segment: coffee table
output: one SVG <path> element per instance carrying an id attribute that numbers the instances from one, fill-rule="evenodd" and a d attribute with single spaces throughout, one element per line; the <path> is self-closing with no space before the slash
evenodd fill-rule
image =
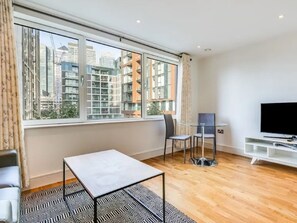
<path id="1" fill-rule="evenodd" d="M 108 150 L 104 151 L 64 158 L 63 163 L 63 198 L 66 203 L 69 210 L 71 210 L 66 198 L 74 194 L 86 191 L 92 199 L 94 203 L 94 223 L 97 222 L 97 199 L 120 190 L 124 191 L 131 197 L 152 214 L 161 221 L 165 223 L 165 173 L 159 170 L 123 154 L 115 150 Z M 124 189 L 147 180 L 154 178 L 162 175 L 163 210 L 163 216 L 161 217 L 153 212 L 141 201 L 137 198 L 132 195 L 134 194 Z M 65 173 L 66 165 L 85 189 L 71 193 L 66 194 L 65 181 Z"/>

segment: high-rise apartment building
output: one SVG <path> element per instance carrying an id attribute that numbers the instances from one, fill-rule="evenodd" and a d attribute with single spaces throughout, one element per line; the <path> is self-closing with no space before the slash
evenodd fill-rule
<path id="1" fill-rule="evenodd" d="M 62 95 L 63 103 L 65 104 L 78 105 L 79 103 L 79 78 L 78 55 L 78 44 L 74 43 L 68 43 L 68 47 L 63 47 L 59 49 L 65 54 L 61 55 L 60 59 L 62 79 Z M 94 65 L 96 62 L 96 53 L 92 46 L 87 46 L 86 56 L 86 60 L 87 64 L 88 67 Z"/>
<path id="2" fill-rule="evenodd" d="M 121 71 L 122 93 L 122 112 L 125 117 L 141 117 L 141 55 L 139 54 L 126 51 L 121 51 Z"/>
<path id="3" fill-rule="evenodd" d="M 91 65 L 95 66 L 96 64 L 96 52 L 93 47 L 94 46 L 86 46 L 86 63 L 87 65 Z"/>
<path id="4" fill-rule="evenodd" d="M 154 103 L 162 113 L 163 112 L 171 114 L 175 114 L 176 89 L 177 66 L 175 65 L 156 60 L 148 59 L 146 66 L 147 73 L 145 83 L 147 87 L 146 90 L 146 96 L 148 108 Z"/>
<path id="5" fill-rule="evenodd" d="M 104 54 L 100 56 L 99 61 L 99 65 L 103 67 L 111 68 L 115 68 L 115 58 L 113 57 L 111 53 L 105 53 L 107 52 L 103 53 Z"/>
<path id="6" fill-rule="evenodd" d="M 68 43 L 68 56 L 67 61 L 69 62 L 73 62 L 77 63 L 78 61 L 78 54 L 79 49 L 78 48 L 78 44 L 74 43 Z M 96 65 L 96 52 L 92 46 L 86 46 L 86 64 L 89 65 Z"/>
<path id="7" fill-rule="evenodd" d="M 146 88 L 145 92 L 145 96 L 147 108 L 147 113 L 153 113 L 148 115 L 158 115 L 165 113 L 175 114 L 176 88 L 177 66 L 172 64 L 167 63 L 151 59 L 147 59 L 145 64 L 146 68 L 145 83 Z M 122 51 L 121 69 L 122 79 L 122 112 L 125 117 L 141 117 L 141 82 L 142 78 L 141 71 L 141 55 L 132 52 Z M 158 112 L 154 111 L 148 112 L 154 107 Z"/>
<path id="8" fill-rule="evenodd" d="M 68 43 L 68 61 L 66 62 L 76 62 L 77 64 L 78 60 L 78 44 L 74 43 Z"/>
<path id="9" fill-rule="evenodd" d="M 55 50 L 55 93 L 54 97 L 55 107 L 59 109 L 60 107 L 61 109 L 62 101 L 62 68 L 61 70 L 62 64 L 61 66 L 62 61 L 64 62 L 69 61 L 68 56 L 69 56 L 68 49 L 66 46 L 62 46 Z"/>
<path id="10" fill-rule="evenodd" d="M 78 65 L 77 63 L 61 61 L 62 83 L 62 105 L 73 105 L 78 106 L 79 104 L 79 80 Z"/>
<path id="11" fill-rule="evenodd" d="M 54 50 L 50 48 L 43 44 L 40 44 L 40 71 L 39 75 L 40 81 L 40 96 L 41 110 L 48 109 L 51 107 L 54 107 L 55 93 L 55 67 L 54 60 L 55 56 L 54 54 Z"/>
<path id="12" fill-rule="evenodd" d="M 122 116 L 121 114 L 120 101 L 121 100 L 120 95 L 121 95 L 120 88 L 121 88 L 119 80 L 120 80 L 120 76 L 116 69 L 107 67 L 95 66 L 89 66 L 88 64 L 87 69 L 87 111 L 88 119 L 101 119 L 118 118 Z"/>
<path id="13" fill-rule="evenodd" d="M 26 27 L 17 26 L 15 32 L 16 30 L 16 41 L 18 53 L 18 59 L 20 66 L 18 67 L 21 74 L 23 85 L 22 84 L 23 104 L 23 117 L 25 120 L 34 119 L 40 117 L 40 75 L 39 77 L 40 69 L 39 55 L 40 51 L 40 41 L 39 43 L 40 34 L 38 30 L 33 29 Z"/>

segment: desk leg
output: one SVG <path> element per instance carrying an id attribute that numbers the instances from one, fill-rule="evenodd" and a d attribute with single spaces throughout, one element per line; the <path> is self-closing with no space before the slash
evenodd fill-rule
<path id="1" fill-rule="evenodd" d="M 66 166 L 64 159 L 63 162 L 63 196 L 64 202 L 66 198 L 65 197 L 65 177 L 66 179 L 65 174 L 65 164 Z"/>
<path id="2" fill-rule="evenodd" d="M 186 163 L 186 152 L 187 146 L 187 142 L 188 141 L 184 140 L 184 163 Z"/>
<path id="3" fill-rule="evenodd" d="M 162 186 L 163 202 L 163 216 L 159 216 L 151 210 L 150 209 L 149 207 L 138 198 L 133 195 L 129 190 L 123 189 L 124 193 L 125 192 L 139 204 L 149 212 L 155 217 L 162 222 L 165 222 L 165 214 L 166 216 L 165 209 L 165 173 L 163 173 L 159 175 L 156 176 L 161 176 L 162 174 Z"/>
<path id="4" fill-rule="evenodd" d="M 165 211 L 165 173 L 163 173 L 162 176 L 162 182 L 163 196 L 163 222 L 165 223 L 165 214 L 166 216 Z"/>
<path id="5" fill-rule="evenodd" d="M 205 156 L 204 151 L 205 153 L 204 148 L 205 139 L 204 136 L 204 126 L 201 127 L 202 137 L 202 158 L 206 157 Z"/>
<path id="6" fill-rule="evenodd" d="M 193 146 L 192 141 L 192 137 L 191 135 L 190 142 L 190 158 L 192 159 L 194 157 L 193 154 Z"/>
<path id="7" fill-rule="evenodd" d="M 97 198 L 94 198 L 94 218 L 93 222 L 96 223 L 97 221 Z"/>

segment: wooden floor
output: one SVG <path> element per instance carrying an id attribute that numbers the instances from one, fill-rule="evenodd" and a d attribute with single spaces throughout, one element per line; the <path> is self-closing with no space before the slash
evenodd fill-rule
<path id="1" fill-rule="evenodd" d="M 250 165 L 250 159 L 238 156 L 220 152 L 217 153 L 218 166 L 214 167 L 198 167 L 189 163 L 183 165 L 183 154 L 177 151 L 174 156 L 168 155 L 164 163 L 162 156 L 143 161 L 146 163 L 166 172 L 166 200 L 170 203 L 193 219 L 200 223 L 221 223 L 225 222 L 236 223 L 244 222 L 257 223 L 290 223 L 297 222 L 297 168 L 292 168 L 280 165 L 263 162 L 257 165 Z M 161 196 L 161 179 L 155 178 L 144 183 L 145 185 Z M 44 188 L 46 188 L 59 185 L 55 184 Z"/>
<path id="2" fill-rule="evenodd" d="M 172 157 L 168 154 L 165 163 L 161 157 L 152 158 L 144 162 L 166 172 L 166 200 L 195 220 L 200 223 L 220 223 L 227 222 L 238 223 L 242 222 L 259 223 L 290 223 L 297 222 L 297 169 L 275 164 L 264 162 L 254 166 L 250 164 L 251 159 L 220 152 L 217 153 L 218 166 L 214 167 L 201 167 L 195 166 L 189 163 L 183 165 L 183 154 L 179 152 Z M 153 179 L 144 184 L 161 196 L 161 179 Z"/>

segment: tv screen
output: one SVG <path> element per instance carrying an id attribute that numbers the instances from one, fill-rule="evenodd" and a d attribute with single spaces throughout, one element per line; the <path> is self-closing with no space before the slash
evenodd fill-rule
<path id="1" fill-rule="evenodd" d="M 297 135 L 297 103 L 264 103 L 266 104 L 261 104 L 261 132 L 272 133 L 284 134 L 291 135 Z"/>

